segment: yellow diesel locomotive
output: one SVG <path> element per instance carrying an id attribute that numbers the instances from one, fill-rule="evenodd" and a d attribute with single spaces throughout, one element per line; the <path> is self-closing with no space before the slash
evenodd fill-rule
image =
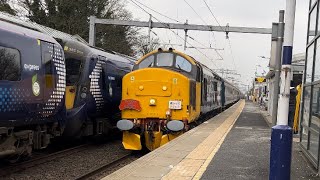
<path id="1" fill-rule="evenodd" d="M 190 56 L 170 48 L 169 50 L 158 49 L 142 57 L 135 65 L 132 72 L 123 77 L 122 96 L 122 100 L 119 107 L 122 112 L 122 120 L 117 122 L 117 127 L 123 131 L 123 145 L 125 149 L 136 150 L 141 150 L 144 144 L 150 150 L 157 148 L 178 136 L 189 129 L 191 123 L 197 121 L 201 116 L 223 108 L 237 101 L 240 96 L 240 91 L 230 84 L 226 82 L 219 76 L 206 66 L 200 63 Z"/>

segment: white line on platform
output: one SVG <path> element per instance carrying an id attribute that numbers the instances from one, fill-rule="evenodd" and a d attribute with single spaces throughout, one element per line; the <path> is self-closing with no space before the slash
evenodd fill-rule
<path id="1" fill-rule="evenodd" d="M 235 129 L 241 129 L 252 130 L 254 128 L 250 127 L 246 127 L 236 126 Z"/>

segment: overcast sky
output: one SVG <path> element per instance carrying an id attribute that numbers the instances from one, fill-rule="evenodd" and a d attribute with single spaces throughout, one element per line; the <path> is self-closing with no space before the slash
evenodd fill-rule
<path id="1" fill-rule="evenodd" d="M 270 57 L 270 53 L 271 39 L 270 35 L 265 35 L 229 33 L 229 37 L 232 49 L 230 49 L 224 33 L 215 32 L 214 35 L 210 32 L 190 31 L 187 33 L 201 43 L 200 44 L 190 39 L 187 41 L 195 47 L 203 47 L 201 44 L 218 48 L 224 48 L 224 51 L 219 51 L 223 57 L 223 60 L 217 60 L 218 57 L 214 50 L 200 50 L 210 58 L 209 59 L 195 49 L 187 49 L 186 53 L 194 57 L 199 61 L 214 69 L 221 68 L 235 69 L 241 76 L 233 76 L 238 79 L 243 84 L 249 84 L 257 69 L 259 76 L 264 70 L 267 71 L 268 60 L 258 57 L 263 56 Z M 271 24 L 278 21 L 279 10 L 285 9 L 285 0 L 206 0 L 211 9 L 221 26 L 225 26 L 228 22 L 230 26 L 261 27 L 271 28 Z M 218 25 L 211 14 L 209 10 L 206 6 L 203 0 L 186 0 L 198 13 L 200 17 L 186 4 L 184 0 L 136 0 L 164 14 L 181 22 L 188 20 L 189 24 L 204 24 L 201 18 L 209 25 Z M 308 5 L 308 0 L 297 0 L 294 46 L 294 54 L 305 52 L 306 40 Z M 160 39 L 162 43 L 168 43 L 169 41 L 174 44 L 183 44 L 182 40 L 169 30 L 159 29 L 152 29 L 157 35 L 151 35 Z M 148 21 L 149 15 L 140 9 L 129 0 L 126 0 L 126 8 L 133 13 L 133 18 L 137 20 Z M 155 13 L 146 8 L 144 8 L 148 11 L 155 17 L 163 22 L 173 22 L 173 21 Z M 183 46 L 174 46 L 175 49 L 183 51 Z M 184 38 L 184 31 L 180 29 L 179 35 Z M 147 28 L 144 29 L 143 32 L 147 33 Z M 233 53 L 234 61 L 232 57 L 231 52 Z"/>

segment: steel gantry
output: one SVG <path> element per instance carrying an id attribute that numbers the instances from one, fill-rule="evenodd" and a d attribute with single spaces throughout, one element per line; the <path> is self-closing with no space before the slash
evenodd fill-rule
<path id="1" fill-rule="evenodd" d="M 271 41 L 272 39 L 271 48 L 272 54 L 278 53 L 278 56 L 271 57 L 271 61 L 279 64 L 274 67 L 270 66 L 270 70 L 271 69 L 276 72 L 275 75 L 276 82 L 279 82 L 280 70 L 281 57 L 283 37 L 283 21 L 281 21 L 284 12 L 282 9 L 279 13 L 280 19 L 279 23 L 272 23 L 272 28 L 248 27 L 233 27 L 228 24 L 225 26 L 213 26 L 209 25 L 189 24 L 187 20 L 185 23 L 178 23 L 154 22 L 152 20 L 152 15 L 150 14 L 149 21 L 140 21 L 126 20 L 104 19 L 97 18 L 94 16 L 90 16 L 89 42 L 91 46 L 95 46 L 96 32 L 96 24 L 112 25 L 127 26 L 142 27 L 149 28 L 149 44 L 150 42 L 151 30 L 154 28 L 163 28 L 173 30 L 184 30 L 185 34 L 184 41 L 184 50 L 186 50 L 187 46 L 188 31 L 201 31 L 222 32 L 226 33 L 227 38 L 229 33 L 243 33 L 252 34 L 271 35 Z M 278 101 L 279 87 L 274 89 L 274 95 L 273 112 L 277 113 L 277 105 Z M 217 52 L 218 49 L 213 48 Z M 190 46 L 194 49 L 195 47 Z"/>
<path id="2" fill-rule="evenodd" d="M 266 34 L 268 35 L 272 34 L 272 28 L 266 28 L 246 27 L 242 27 L 220 26 L 202 25 L 192 24 L 188 24 L 188 22 L 184 23 L 185 24 L 179 23 L 171 23 L 157 22 L 153 22 L 151 16 L 150 17 L 149 21 L 139 21 L 123 20 L 107 19 L 103 19 L 97 18 L 94 16 L 90 16 L 90 25 L 89 40 L 89 44 L 93 46 L 95 45 L 95 25 L 97 24 L 114 25 L 126 26 L 143 27 L 149 28 L 149 32 L 154 28 L 162 28 L 174 30 L 184 30 L 185 32 L 185 43 L 184 47 L 186 50 L 187 33 L 189 30 L 198 31 L 207 31 L 224 32 L 227 34 L 231 32 L 234 33 L 241 33 Z M 150 32 L 149 35 L 150 37 Z"/>

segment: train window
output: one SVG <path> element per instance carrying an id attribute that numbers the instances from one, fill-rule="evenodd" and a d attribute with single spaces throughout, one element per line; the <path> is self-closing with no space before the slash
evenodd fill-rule
<path id="1" fill-rule="evenodd" d="M 207 87 L 207 80 L 208 79 L 204 78 L 204 100 L 208 101 L 207 100 L 207 94 L 208 96 Z"/>
<path id="2" fill-rule="evenodd" d="M 157 66 L 172 66 L 173 64 L 174 54 L 170 53 L 159 53 L 157 56 Z"/>
<path id="3" fill-rule="evenodd" d="M 139 69 L 150 67 L 153 67 L 154 65 L 154 59 L 155 59 L 153 55 L 152 55 L 150 56 L 149 56 L 141 61 L 139 65 Z"/>
<path id="4" fill-rule="evenodd" d="M 65 62 L 66 62 L 66 82 L 67 86 L 74 85 L 79 81 L 81 69 L 81 61 L 77 59 L 69 58 L 67 58 Z"/>
<path id="5" fill-rule="evenodd" d="M 191 63 L 187 60 L 184 58 L 180 56 L 177 56 L 176 58 L 176 62 L 175 66 L 178 68 L 188 72 L 191 72 L 192 68 Z"/>
<path id="6" fill-rule="evenodd" d="M 21 78 L 20 52 L 16 49 L 8 48 L 0 46 L 0 80 L 17 81 L 19 81 Z"/>
<path id="7" fill-rule="evenodd" d="M 213 82 L 214 87 L 214 91 L 217 91 L 217 82 Z"/>
<path id="8" fill-rule="evenodd" d="M 53 73 L 53 66 L 52 57 L 52 53 L 48 52 L 45 52 L 44 55 L 45 71 L 45 82 L 46 88 L 53 88 L 54 86 L 54 76 L 52 75 Z"/>

